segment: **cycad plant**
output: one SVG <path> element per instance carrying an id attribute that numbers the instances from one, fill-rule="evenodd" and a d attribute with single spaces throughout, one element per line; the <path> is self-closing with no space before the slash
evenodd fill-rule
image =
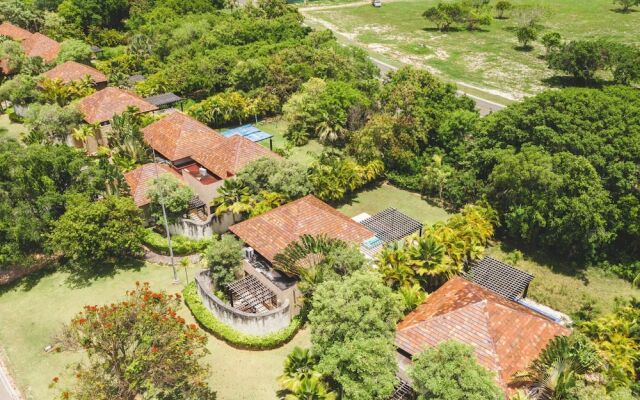
<path id="1" fill-rule="evenodd" d="M 306 378 L 301 381 L 299 388 L 295 391 L 285 396 L 285 400 L 333 400 L 337 399 L 336 393 L 328 390 L 325 383 L 319 379 L 315 378 Z"/>
<path id="2" fill-rule="evenodd" d="M 309 349 L 304 349 L 296 346 L 285 360 L 283 374 L 278 377 L 277 380 L 278 384 L 285 389 L 291 392 L 295 392 L 299 391 L 303 381 L 310 378 L 321 379 L 322 375 L 314 370 L 319 358 Z"/>
<path id="3" fill-rule="evenodd" d="M 218 187 L 218 196 L 213 199 L 212 204 L 215 208 L 215 214 L 219 216 L 227 212 L 231 212 L 235 216 L 250 212 L 253 204 L 253 200 L 249 188 L 244 185 L 239 179 L 227 179 L 219 189 Z"/>

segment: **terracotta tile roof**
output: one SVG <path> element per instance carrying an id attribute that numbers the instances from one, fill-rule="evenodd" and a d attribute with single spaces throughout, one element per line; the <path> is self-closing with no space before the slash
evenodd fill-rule
<path id="1" fill-rule="evenodd" d="M 508 393 L 517 386 L 511 379 L 514 373 L 526 369 L 553 337 L 560 335 L 568 335 L 570 330 L 519 304 L 496 294 L 485 288 L 459 277 L 454 277 L 429 296 L 425 302 L 419 306 L 398 324 L 396 335 L 396 346 L 412 355 L 416 355 L 426 348 L 434 346 L 443 341 L 453 339 L 473 346 L 479 363 L 497 374 L 497 382 Z"/>
<path id="2" fill-rule="evenodd" d="M 281 206 L 268 212 L 231 226 L 230 230 L 246 243 L 271 262 L 278 253 L 285 249 L 288 244 L 296 240 L 304 234 L 318 235 L 325 234 L 330 237 L 358 244 L 365 240 L 374 236 L 373 232 L 353 220 L 312 195 L 302 198 Z"/>
<path id="3" fill-rule="evenodd" d="M 100 123 L 108 121 L 115 115 L 124 112 L 130 106 L 137 107 L 140 113 L 154 111 L 157 107 L 147 102 L 139 96 L 125 90 L 113 87 L 108 87 L 84 98 L 79 101 L 78 106 L 79 110 L 84 116 L 85 121 L 89 123 Z"/>
<path id="4" fill-rule="evenodd" d="M 262 157 L 281 158 L 280 156 L 261 145 L 241 136 L 234 136 L 227 138 L 214 148 L 210 149 L 203 148 L 197 153 L 192 156 L 193 160 L 199 163 L 210 171 L 223 179 L 231 176 L 235 174 L 247 164 Z"/>
<path id="5" fill-rule="evenodd" d="M 82 79 L 89 75 L 96 84 L 107 82 L 107 76 L 96 69 L 86 65 L 73 61 L 67 61 L 42 74 L 41 76 L 51 79 L 59 79 L 63 81 L 61 82 L 68 83 Z"/>
<path id="6" fill-rule="evenodd" d="M 142 129 L 145 141 L 157 151 L 171 161 L 174 161 L 193 156 L 196 153 L 212 149 L 226 140 L 224 137 L 214 130 L 194 119 L 178 111 L 175 111 Z"/>
<path id="7" fill-rule="evenodd" d="M 156 164 L 152 163 L 147 163 L 131 171 L 124 174 L 124 178 L 129 186 L 131 195 L 135 203 L 139 208 L 150 203 L 150 199 L 147 196 L 147 192 L 151 184 L 156 177 Z M 182 181 L 182 176 L 168 165 L 158 163 L 157 166 L 158 167 L 157 171 L 158 175 L 169 174 L 174 176 Z"/>
<path id="8" fill-rule="evenodd" d="M 0 35 L 8 37 L 16 41 L 21 41 L 26 39 L 33 35 L 32 33 L 9 22 L 5 21 L 0 26 Z"/>
<path id="9" fill-rule="evenodd" d="M 58 55 L 60 48 L 60 43 L 46 36 L 39 33 L 35 33 L 30 36 L 21 42 L 22 47 L 28 57 L 34 57 L 38 56 L 47 62 L 52 62 Z"/>

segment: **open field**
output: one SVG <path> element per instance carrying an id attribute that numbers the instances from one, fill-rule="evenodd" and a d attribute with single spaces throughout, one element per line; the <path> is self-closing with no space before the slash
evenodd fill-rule
<path id="1" fill-rule="evenodd" d="M 388 184 L 384 184 L 378 187 L 364 189 L 356 194 L 357 195 L 338 208 L 342 212 L 350 217 L 357 215 L 364 212 L 372 215 L 387 208 L 393 207 L 415 219 L 426 224 L 430 224 L 447 219 L 448 214 L 445 210 L 431 205 L 422 199 L 418 194 L 397 188 Z"/>
<path id="2" fill-rule="evenodd" d="M 26 127 L 24 125 L 11 122 L 9 119 L 7 114 L 2 114 L 0 117 L 0 129 L 6 129 L 6 133 L 0 132 L 0 137 L 4 136 L 18 140 L 20 140 L 21 135 L 27 131 Z"/>
<path id="3" fill-rule="evenodd" d="M 365 3 L 341 4 L 336 6 L 318 7 L 302 10 L 310 26 L 331 28 L 348 42 L 361 46 L 370 53 L 382 55 L 382 60 L 391 59 L 393 64 L 410 64 L 430 70 L 453 82 L 464 83 L 482 91 L 509 99 L 519 99 L 524 96 L 536 93 L 548 87 L 543 81 L 554 74 L 547 69 L 542 56 L 544 49 L 536 42 L 534 50 L 527 52 L 516 50 L 517 42 L 515 36 L 510 30 L 514 24 L 513 20 L 493 20 L 491 25 L 480 31 L 469 32 L 465 30 L 442 33 L 434 29 L 432 24 L 420 15 L 429 7 L 436 4 L 438 0 L 388 0 L 379 9 Z M 583 39 L 604 37 L 632 44 L 640 44 L 640 37 L 637 33 L 640 25 L 640 11 L 623 14 L 615 11 L 611 0 L 536 0 L 512 0 L 516 5 L 537 4 L 548 10 L 548 14 L 542 22 L 546 31 L 558 31 L 565 39 Z"/>
<path id="4" fill-rule="evenodd" d="M 80 359 L 77 353 L 46 353 L 42 350 L 51 342 L 51 337 L 86 304 L 102 304 L 119 300 L 124 296 L 125 291 L 133 288 L 136 281 L 149 282 L 154 290 L 164 289 L 171 293 L 181 291 L 183 287 L 171 285 L 171 270 L 166 266 L 146 265 L 140 269 L 118 271 L 114 276 L 99 278 L 86 287 L 75 287 L 69 284 L 67 273 L 57 272 L 42 277 L 32 288 L 17 287 L 13 289 L 0 291 L 0 343 L 5 348 L 12 372 L 28 399 L 38 400 L 52 398 L 56 392 L 47 387 L 54 376 L 60 376 L 66 383 L 65 365 Z M 210 385 L 218 392 L 218 400 L 272 400 L 276 398 L 277 385 L 274 379 L 281 373 L 283 360 L 295 345 L 308 345 L 308 332 L 302 331 L 290 343 L 279 349 L 261 352 L 237 350 L 210 336 L 208 347 L 211 353 L 205 360 L 211 367 Z M 189 323 L 195 322 L 184 306 L 181 311 Z M 184 281 L 184 272 L 181 268 L 180 276 Z M 192 278 L 194 269 L 188 272 Z"/>
<path id="5" fill-rule="evenodd" d="M 273 149 L 285 149 L 287 146 L 287 141 L 284 136 L 287 129 L 287 122 L 280 117 L 279 117 L 259 122 L 256 127 L 264 131 L 273 135 Z M 324 146 L 315 140 L 311 140 L 308 144 L 298 147 L 291 147 L 290 152 L 289 159 L 296 161 L 303 165 L 310 165 L 314 159 L 313 155 L 321 153 Z M 269 141 L 264 141 L 260 143 L 267 147 L 269 146 Z"/>
<path id="6" fill-rule="evenodd" d="M 580 305 L 589 300 L 594 301 L 597 308 L 604 313 L 612 311 L 617 297 L 625 297 L 634 296 L 640 298 L 640 290 L 633 288 L 629 282 L 606 274 L 600 270 L 591 268 L 579 274 L 568 275 L 551 266 L 538 263 L 528 258 L 526 258 L 517 262 L 516 267 L 526 271 L 535 276 L 530 286 L 529 296 L 535 300 L 565 313 L 571 314 L 578 310 Z M 508 257 L 508 253 L 498 246 L 490 248 L 488 254 L 496 258 L 512 264 Z"/>

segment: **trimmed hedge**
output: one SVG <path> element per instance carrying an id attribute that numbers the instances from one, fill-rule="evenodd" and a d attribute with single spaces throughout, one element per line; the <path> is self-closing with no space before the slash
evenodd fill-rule
<path id="1" fill-rule="evenodd" d="M 201 240 L 194 240 L 183 236 L 173 235 L 171 236 L 174 255 L 182 256 L 195 254 L 204 252 L 211 241 L 205 239 Z M 145 236 L 143 240 L 143 243 L 154 252 L 164 255 L 169 255 L 169 249 L 167 243 L 166 237 L 148 228 Z"/>
<path id="2" fill-rule="evenodd" d="M 303 319 L 302 315 L 294 317 L 288 327 L 276 332 L 263 336 L 250 335 L 242 333 L 225 324 L 214 317 L 211 313 L 204 305 L 197 291 L 195 282 L 192 282 L 183 289 L 183 295 L 185 303 L 197 321 L 205 330 L 234 347 L 242 349 L 257 350 L 269 350 L 282 346 L 292 339 L 303 325 Z"/>

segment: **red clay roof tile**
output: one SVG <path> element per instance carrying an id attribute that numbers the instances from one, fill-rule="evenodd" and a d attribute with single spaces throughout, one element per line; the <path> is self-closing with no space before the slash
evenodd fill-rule
<path id="1" fill-rule="evenodd" d="M 40 56 L 45 62 L 52 62 L 57 57 L 60 50 L 60 43 L 46 36 L 39 33 L 35 33 L 22 41 L 21 45 L 27 56 L 32 57 Z"/>
<path id="2" fill-rule="evenodd" d="M 231 226 L 229 230 L 272 263 L 275 256 L 284 250 L 288 244 L 305 234 L 315 235 L 324 234 L 328 236 L 357 244 L 374 236 L 373 232 L 348 217 L 312 195 L 302 198 L 281 206 L 263 214 Z"/>
<path id="3" fill-rule="evenodd" d="M 51 79 L 59 79 L 66 84 L 71 82 L 80 80 L 89 75 L 95 84 L 107 82 L 107 76 L 96 69 L 86 65 L 73 61 L 67 61 L 42 74 L 42 76 Z"/>
<path id="4" fill-rule="evenodd" d="M 158 152 L 171 161 L 175 161 L 192 156 L 196 153 L 209 151 L 225 141 L 226 139 L 216 131 L 185 114 L 175 111 L 142 129 L 145 141 Z"/>
<path id="5" fill-rule="evenodd" d="M 8 37 L 16 41 L 21 41 L 26 39 L 33 35 L 32 33 L 9 22 L 5 21 L 0 24 L 0 35 Z"/>
<path id="6" fill-rule="evenodd" d="M 147 196 L 147 192 L 156 175 L 170 174 L 182 181 L 182 176 L 172 168 L 164 164 L 147 163 L 123 175 L 130 189 L 131 194 L 135 204 L 139 207 L 145 206 L 150 203 L 150 199 Z"/>
<path id="7" fill-rule="evenodd" d="M 445 340 L 454 339 L 472 346 L 480 364 L 496 373 L 499 385 L 508 393 L 518 385 L 512 381 L 513 374 L 526 368 L 555 336 L 569 334 L 570 330 L 515 302 L 498 295 L 483 287 L 459 277 L 454 277 L 429 296 L 427 300 L 401 321 L 397 326 L 396 339 L 396 346 L 412 355 L 414 355 Z"/>
<path id="8" fill-rule="evenodd" d="M 140 97 L 130 92 L 114 87 L 108 87 L 84 98 L 79 101 L 78 106 L 79 110 L 83 114 L 85 121 L 92 124 L 105 122 L 111 120 L 114 115 L 122 113 L 130 106 L 136 107 L 140 113 L 148 112 L 157 110 L 156 106 L 149 103 Z"/>

